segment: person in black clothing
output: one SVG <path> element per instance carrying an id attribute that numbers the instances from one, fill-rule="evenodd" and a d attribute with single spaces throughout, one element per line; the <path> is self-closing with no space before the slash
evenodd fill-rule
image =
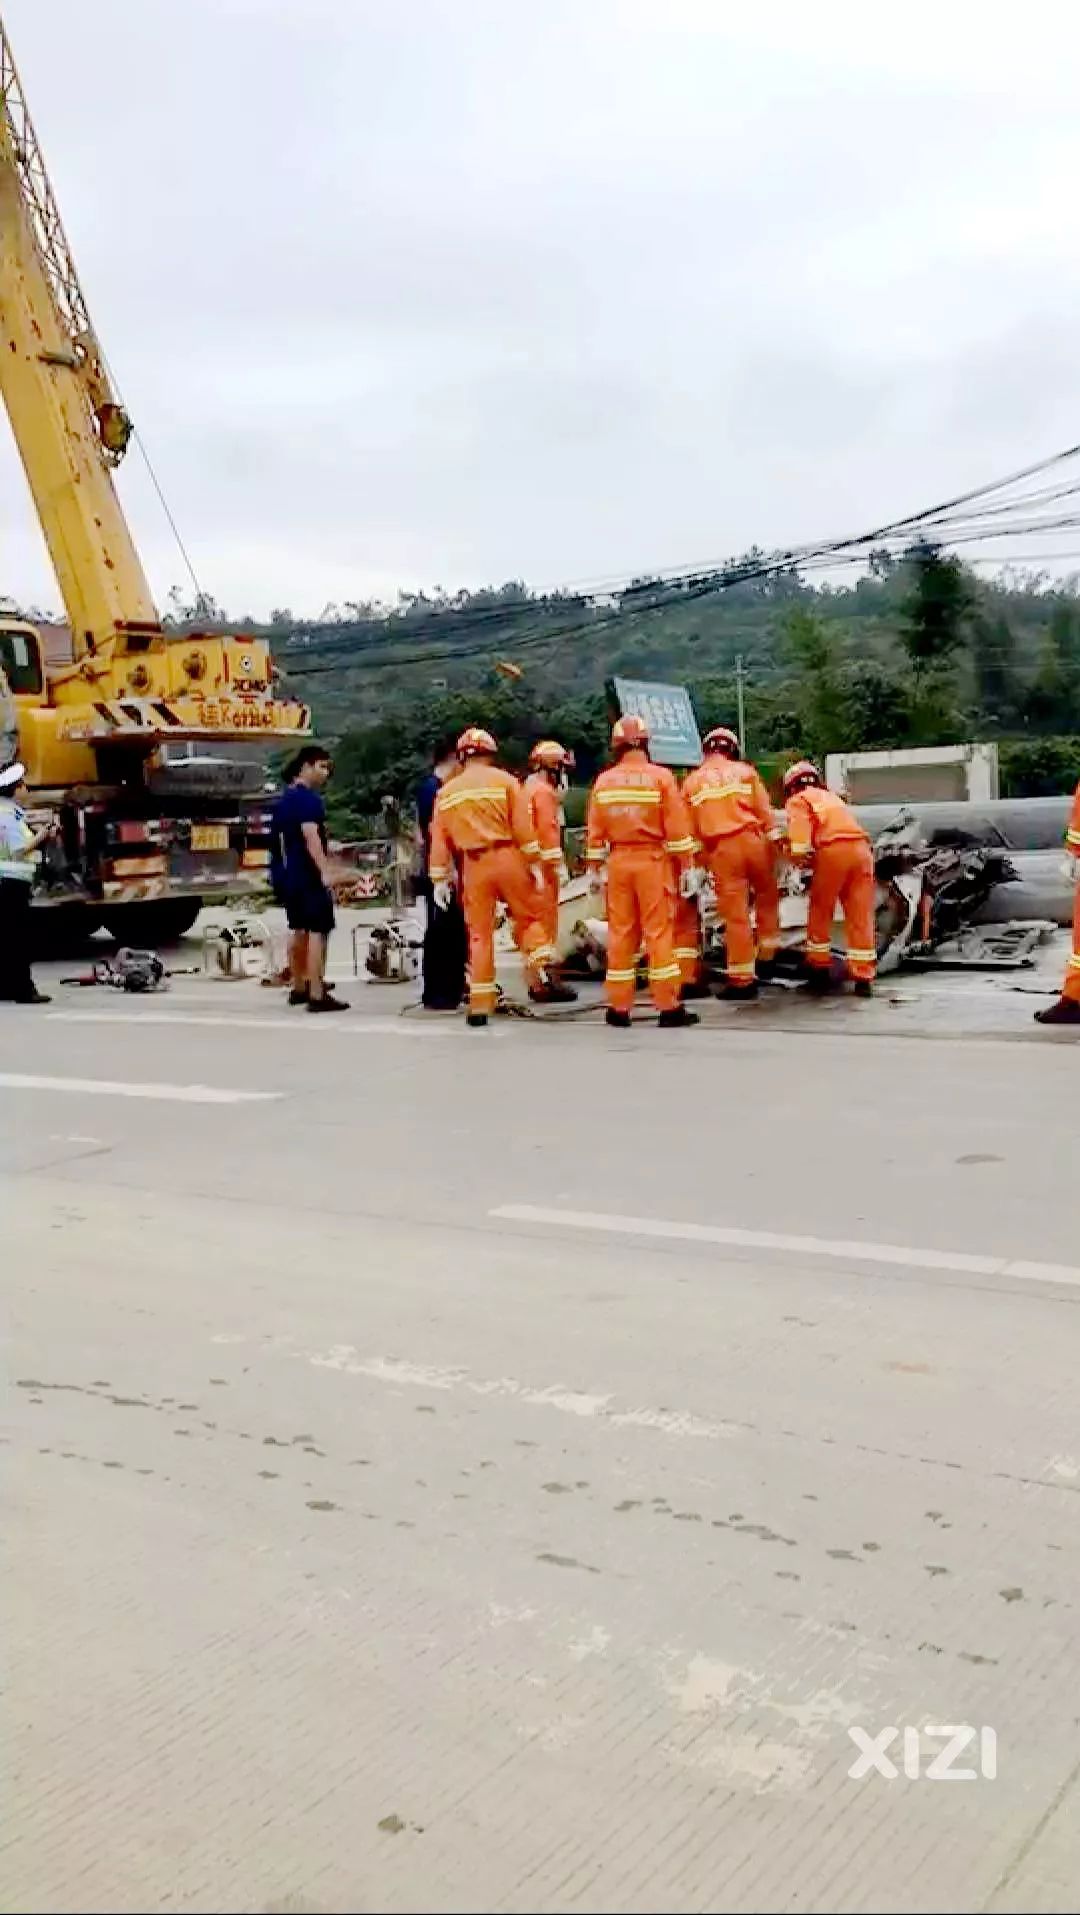
<path id="1" fill-rule="evenodd" d="M 333 770 L 330 754 L 322 747 L 311 745 L 302 747 L 286 770 L 286 788 L 275 807 L 272 822 L 271 879 L 276 900 L 284 907 L 290 932 L 290 1004 L 305 1004 L 310 1012 L 340 1011 L 349 1008 L 326 988 L 325 976 L 328 942 L 336 918 L 330 889 L 324 804 L 320 794 Z"/>
<path id="2" fill-rule="evenodd" d="M 422 1002 L 428 1010 L 458 1010 L 464 996 L 467 944 L 464 918 L 457 891 L 448 909 L 436 910 L 428 869 L 432 817 L 440 788 L 458 768 L 455 740 L 447 738 L 437 744 L 433 753 L 431 769 L 417 789 L 416 805 L 422 866 L 417 888 L 425 903 L 426 925 L 422 956 L 423 981 Z"/>

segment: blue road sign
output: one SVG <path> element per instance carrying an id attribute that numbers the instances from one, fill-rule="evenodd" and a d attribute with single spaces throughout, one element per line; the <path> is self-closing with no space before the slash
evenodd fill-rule
<path id="1" fill-rule="evenodd" d="M 615 677 L 613 682 L 620 715 L 636 715 L 645 721 L 651 733 L 650 754 L 656 762 L 672 767 L 691 767 L 700 763 L 703 756 L 699 729 L 688 690 L 683 686 Z"/>

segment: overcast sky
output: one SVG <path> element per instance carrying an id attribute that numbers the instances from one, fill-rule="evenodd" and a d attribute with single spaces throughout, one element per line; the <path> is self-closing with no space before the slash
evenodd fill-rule
<path id="1" fill-rule="evenodd" d="M 1080 438 L 1079 7 L 1074 0 L 945 0 L 893 8 L 825 0 L 373 0 L 4 0 L 5 17 L 94 318 L 205 585 L 235 612 L 285 605 L 313 614 L 327 601 L 523 576 L 535 584 L 590 580 L 861 528 L 1000 474 Z M 8 435 L 0 445 L 0 591 L 58 603 Z M 159 602 L 184 571 L 134 453 L 119 482 Z"/>

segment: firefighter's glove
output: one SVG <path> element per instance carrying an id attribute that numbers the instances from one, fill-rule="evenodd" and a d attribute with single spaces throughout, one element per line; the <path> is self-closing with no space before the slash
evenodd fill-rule
<path id="1" fill-rule="evenodd" d="M 433 899 L 436 909 L 442 911 L 448 910 L 452 903 L 454 895 L 454 887 L 451 881 L 443 879 L 433 883 Z"/>
<path id="2" fill-rule="evenodd" d="M 701 868 L 695 866 L 687 869 L 682 872 L 679 882 L 679 890 L 682 898 L 688 900 L 697 898 L 704 887 L 706 874 Z"/>

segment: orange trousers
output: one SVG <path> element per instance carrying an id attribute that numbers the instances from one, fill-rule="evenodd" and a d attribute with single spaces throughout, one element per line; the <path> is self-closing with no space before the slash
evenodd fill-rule
<path id="1" fill-rule="evenodd" d="M 629 1012 L 633 1005 L 636 980 L 636 958 L 641 942 L 645 943 L 650 991 L 657 1011 L 673 1010 L 678 1006 L 681 986 L 680 967 L 674 951 L 674 881 L 670 859 L 659 844 L 614 846 L 609 855 L 607 882 L 608 959 L 606 979 L 608 1001 L 612 1009 Z"/>
<path id="2" fill-rule="evenodd" d="M 557 946 L 559 933 L 559 901 L 560 893 L 559 866 L 552 861 L 545 861 L 542 866 L 543 886 L 537 893 L 534 908 L 538 915 L 548 943 L 554 952 Z"/>
<path id="3" fill-rule="evenodd" d="M 1078 886 L 1075 897 L 1073 928 L 1073 953 L 1067 962 L 1065 981 L 1062 994 L 1066 998 L 1080 1003 L 1080 888 Z"/>
<path id="4" fill-rule="evenodd" d="M 752 830 L 741 830 L 716 840 L 706 851 L 719 915 L 725 923 L 726 975 L 729 982 L 743 985 L 754 978 L 756 956 L 766 960 L 775 957 L 779 944 L 779 898 L 773 850 L 763 834 Z M 751 899 L 756 923 L 756 935 L 751 923 Z"/>
<path id="5" fill-rule="evenodd" d="M 676 876 L 675 885 L 673 928 L 674 954 L 679 966 L 681 985 L 695 984 L 700 981 L 702 964 L 700 916 L 696 899 L 684 899 L 679 895 Z"/>
<path id="6" fill-rule="evenodd" d="M 469 1007 L 472 1013 L 491 1013 L 496 999 L 494 936 L 497 903 L 502 899 L 509 909 L 515 939 L 524 956 L 529 985 L 536 984 L 553 951 L 540 920 L 540 898 L 523 855 L 515 845 L 501 844 L 463 854 L 463 906 L 468 937 Z"/>
<path id="7" fill-rule="evenodd" d="M 876 973 L 875 892 L 873 849 L 867 840 L 844 839 L 820 847 L 816 852 L 810 887 L 805 959 L 809 965 L 827 969 L 831 959 L 831 929 L 837 905 L 842 909 L 846 935 L 848 972 L 855 979 L 872 980 Z"/>

